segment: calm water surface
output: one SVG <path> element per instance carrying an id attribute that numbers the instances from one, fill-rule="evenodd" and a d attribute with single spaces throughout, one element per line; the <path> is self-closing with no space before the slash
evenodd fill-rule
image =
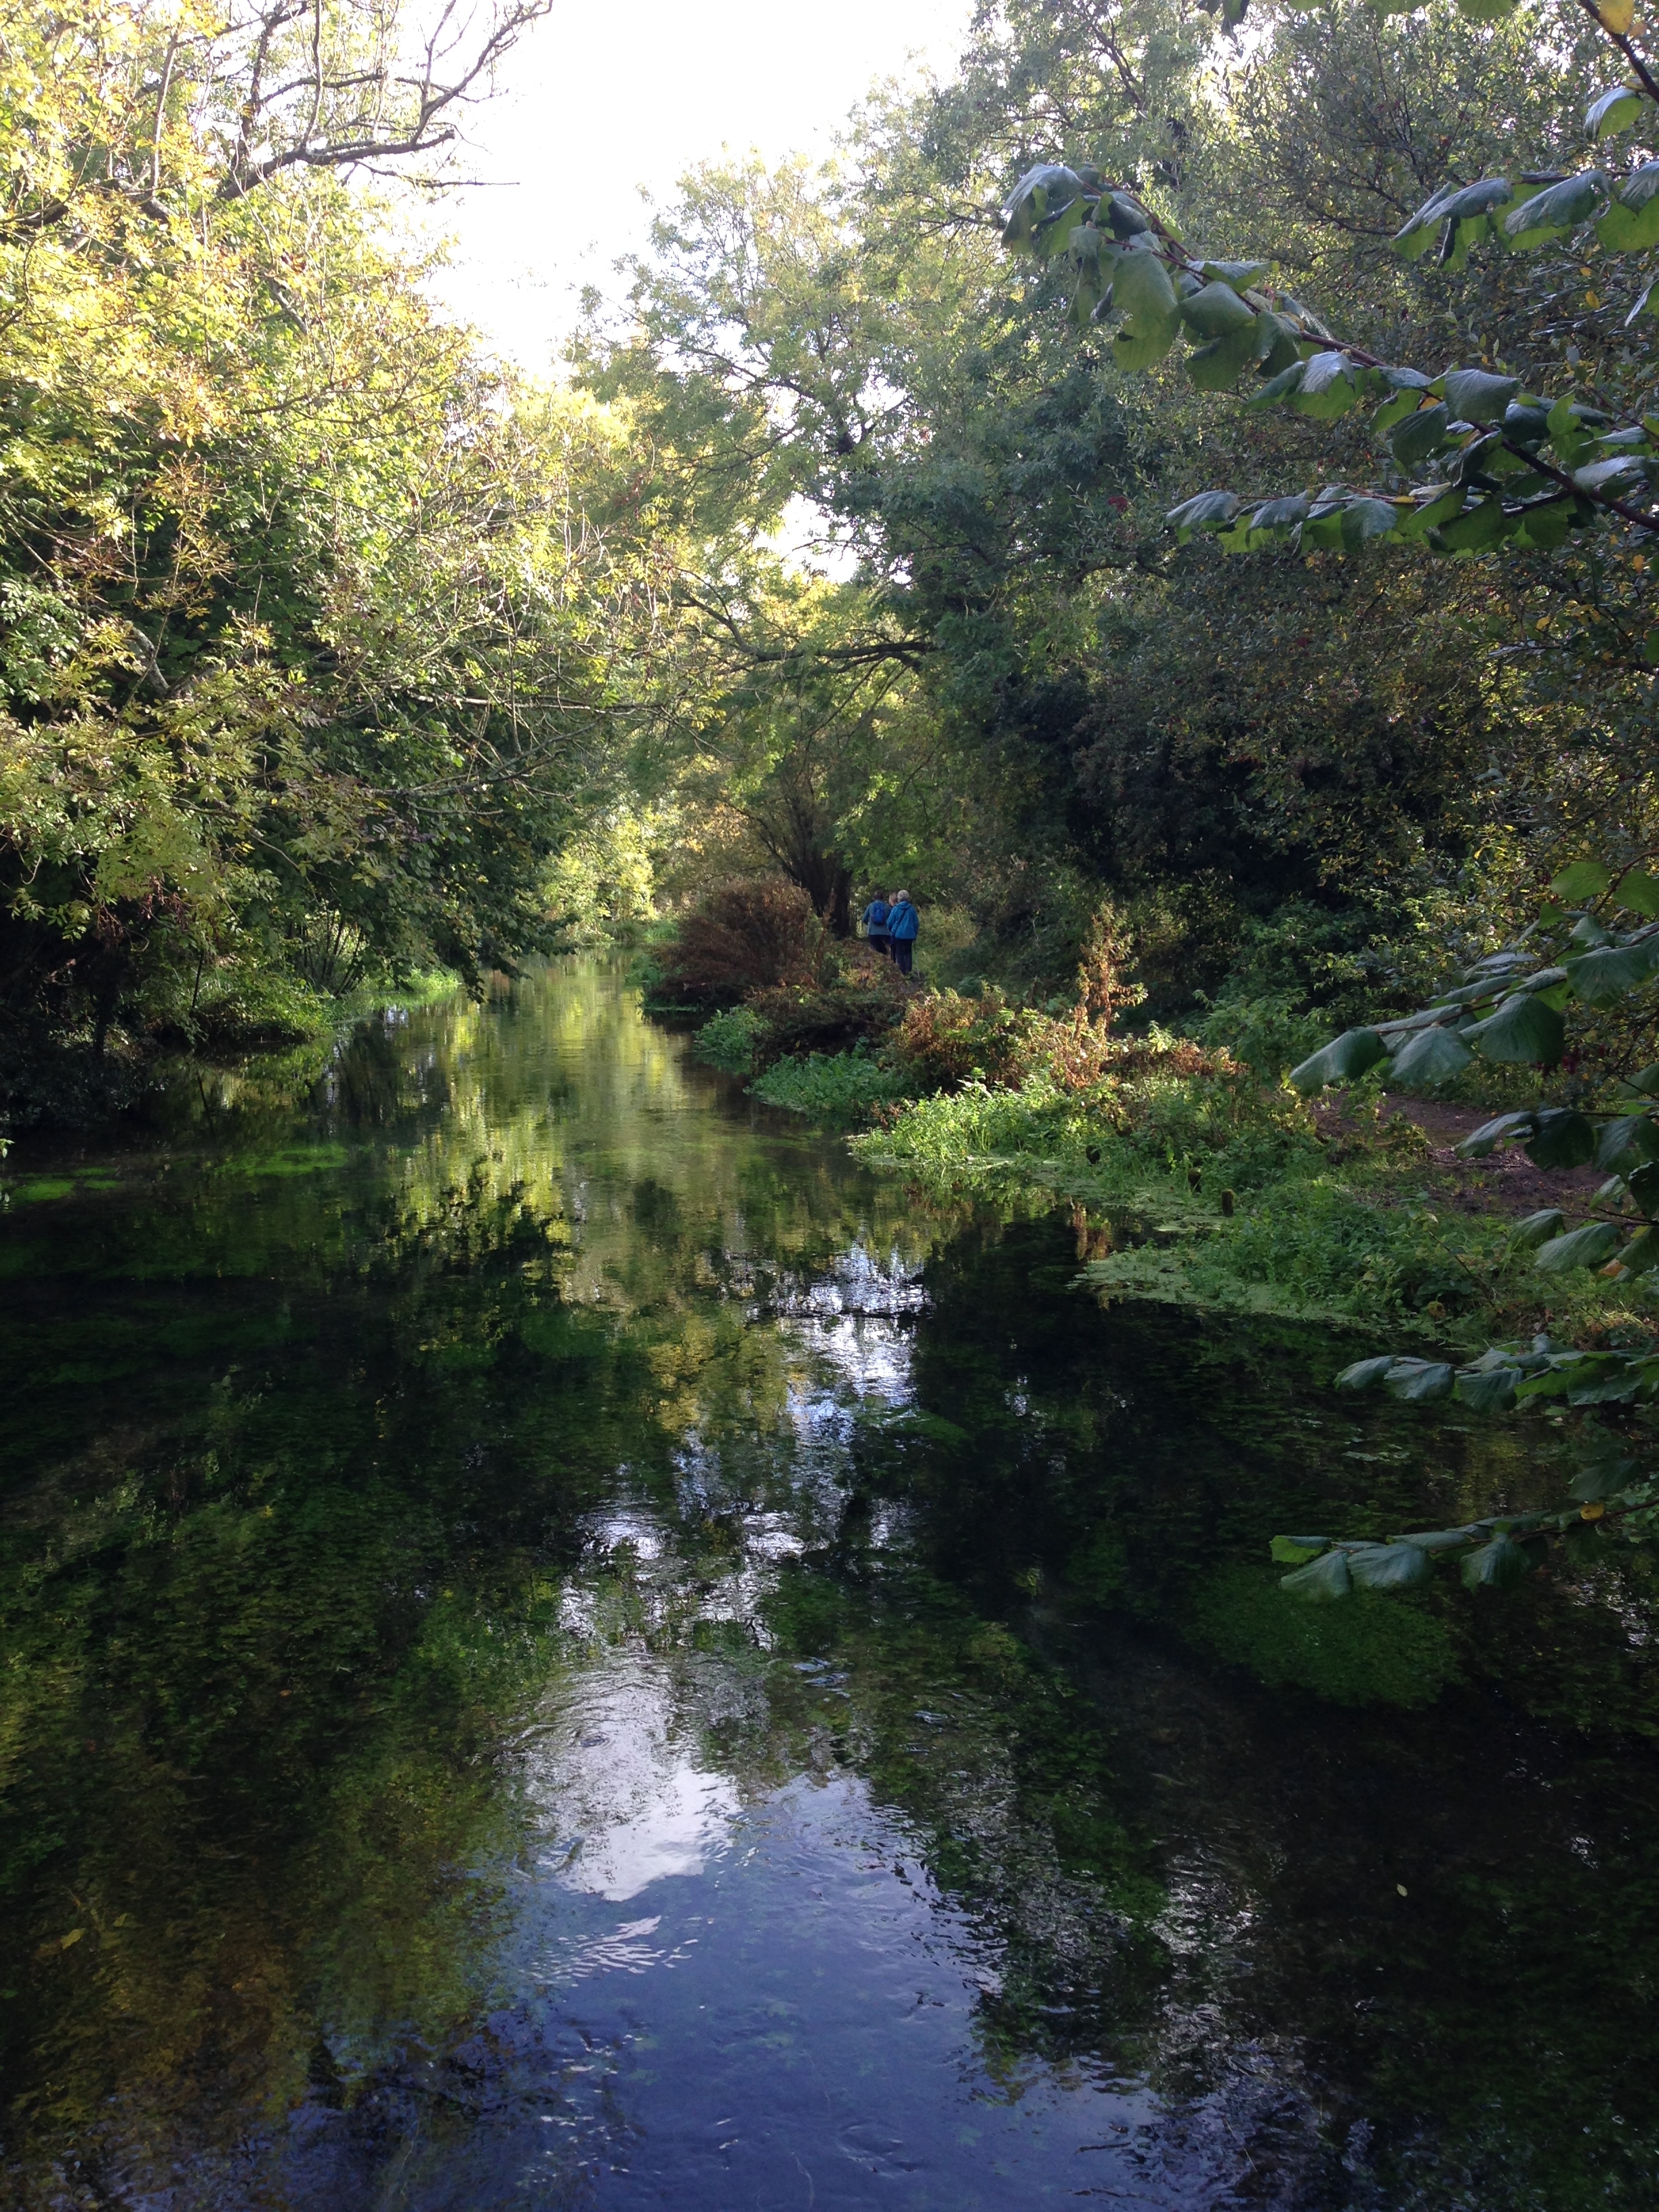
<path id="1" fill-rule="evenodd" d="M 0 1647 L 0 2203 L 167 2212 L 850 2212 L 1048 2205 L 1511 2212 L 1659 2205 L 1659 1793 L 1644 1592 L 1549 1583 L 1479 1607 L 1455 1592 L 1310 1613 L 1279 1600 L 1264 1540 L 1275 1528 L 1411 1526 L 1531 1494 L 1548 1474 L 1541 1449 L 1329 1391 L 1346 1342 L 1095 1301 L 1078 1287 L 1074 1227 L 930 1200 L 748 1104 L 641 1016 L 612 969 L 569 963 L 481 1009 L 459 1001 L 368 1024 L 316 1084 L 181 1078 L 148 1128 L 97 1152 L 19 1146 L 0 1223 L 5 1403 Z"/>

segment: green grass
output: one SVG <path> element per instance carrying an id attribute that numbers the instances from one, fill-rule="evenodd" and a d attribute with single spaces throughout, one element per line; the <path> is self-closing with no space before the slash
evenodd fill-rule
<path id="1" fill-rule="evenodd" d="M 1154 1074 L 1073 1095 L 1042 1075 L 1018 1091 L 972 1087 L 906 1104 L 886 1129 L 853 1139 L 860 1154 L 950 1189 L 972 1188 L 1009 1198 L 1049 1193 L 1079 1210 L 1080 1270 L 1107 1294 L 1204 1308 L 1383 1327 L 1468 1347 L 1544 1328 L 1563 1338 L 1625 1323 L 1651 1328 L 1654 1293 L 1644 1283 L 1608 1285 L 1592 1275 L 1542 1278 L 1504 1215 L 1458 1210 L 1420 1133 L 1396 1121 L 1346 1132 L 1340 1146 L 1324 1142 L 1308 1110 L 1287 1091 L 1261 1085 Z"/>

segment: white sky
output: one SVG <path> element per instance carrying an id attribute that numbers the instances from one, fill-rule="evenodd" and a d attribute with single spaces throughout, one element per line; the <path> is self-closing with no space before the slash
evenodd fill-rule
<path id="1" fill-rule="evenodd" d="M 507 63 L 501 94 L 474 117 L 469 173 L 489 182 L 443 203 L 435 226 L 456 237 L 455 264 L 438 288 L 448 305 L 533 371 L 543 369 L 574 319 L 576 295 L 585 283 L 610 286 L 611 262 L 642 242 L 648 218 L 640 187 L 666 201 L 681 172 L 728 149 L 776 158 L 791 152 L 826 153 L 850 109 L 878 78 L 915 81 L 925 68 L 948 76 L 964 42 L 972 0 L 825 0 L 805 8 L 760 0 L 646 0 L 604 7 L 564 0 Z"/>

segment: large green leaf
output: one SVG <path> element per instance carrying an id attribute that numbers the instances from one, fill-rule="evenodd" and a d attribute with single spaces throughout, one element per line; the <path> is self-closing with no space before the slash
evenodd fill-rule
<path id="1" fill-rule="evenodd" d="M 1644 252 L 1659 242 L 1659 161 L 1650 161 L 1639 167 L 1626 181 L 1619 195 L 1598 222 L 1595 233 L 1603 247 L 1619 252 Z"/>
<path id="2" fill-rule="evenodd" d="M 1122 252 L 1113 267 L 1112 306 L 1122 313 L 1127 322 L 1139 325 L 1168 325 L 1171 338 L 1179 325 L 1180 309 L 1168 266 L 1158 254 L 1145 250 Z"/>
<path id="3" fill-rule="evenodd" d="M 1262 504 L 1250 515 L 1251 533 L 1266 533 L 1288 530 L 1301 523 L 1309 514 L 1310 501 L 1306 494 L 1282 497 Z"/>
<path id="4" fill-rule="evenodd" d="M 1504 219 L 1503 228 L 1510 244 L 1518 250 L 1525 250 L 1566 234 L 1590 220 L 1601 205 L 1606 191 L 1606 178 L 1599 172 L 1588 172 L 1553 184 L 1511 210 Z"/>
<path id="5" fill-rule="evenodd" d="M 1486 228 L 1492 211 L 1512 198 L 1512 188 L 1504 177 L 1484 179 L 1470 185 L 1444 188 L 1418 210 L 1393 241 L 1395 250 L 1409 261 L 1420 258 L 1443 228 L 1449 226 L 1455 251 L 1454 265 L 1460 265 L 1470 242 Z"/>
<path id="6" fill-rule="evenodd" d="M 1375 1030 L 1360 1029 L 1346 1031 L 1291 1071 L 1289 1080 L 1297 1091 L 1306 1096 L 1328 1085 L 1352 1081 L 1389 1056 L 1386 1046 Z"/>
<path id="7" fill-rule="evenodd" d="M 1462 1564 L 1462 1575 L 1465 1584 L 1471 1589 L 1481 1587 L 1508 1588 L 1518 1582 L 1532 1563 L 1527 1550 L 1506 1534 L 1500 1533 L 1471 1553 Z"/>
<path id="8" fill-rule="evenodd" d="M 1506 177 L 1490 177 L 1451 191 L 1440 210 L 1441 221 L 1457 223 L 1491 213 L 1513 198 L 1513 189 Z"/>
<path id="9" fill-rule="evenodd" d="M 1568 1486 L 1568 1496 L 1585 1503 L 1595 1503 L 1620 1493 L 1632 1474 L 1636 1472 L 1636 1462 L 1611 1450 L 1603 1450 L 1578 1473 Z"/>
<path id="10" fill-rule="evenodd" d="M 1583 492 L 1606 496 L 1617 496 L 1623 491 L 1645 483 L 1648 472 L 1642 458 L 1633 455 L 1623 454 L 1611 456 L 1576 469 L 1573 472 L 1574 485 Z"/>
<path id="11" fill-rule="evenodd" d="M 1455 1395 L 1473 1411 L 1482 1414 L 1507 1411 L 1514 1406 L 1516 1386 L 1522 1371 L 1516 1367 L 1504 1364 L 1473 1373 L 1459 1374 Z"/>
<path id="12" fill-rule="evenodd" d="M 1155 366 L 1167 356 L 1174 343 L 1174 331 L 1164 333 L 1153 331 L 1143 334 L 1121 330 L 1113 335 L 1112 354 L 1115 365 L 1126 373 L 1141 373 Z"/>
<path id="13" fill-rule="evenodd" d="M 1444 526 L 1461 513 L 1468 499 L 1467 488 L 1461 485 L 1430 488 L 1435 496 L 1425 498 L 1401 519 L 1399 535 L 1407 539 L 1420 538 Z"/>
<path id="14" fill-rule="evenodd" d="M 1412 1358 L 1395 1358 L 1383 1379 L 1386 1389 L 1393 1395 L 1411 1403 L 1435 1403 L 1451 1395 L 1455 1386 L 1455 1371 L 1449 1364 Z"/>
<path id="15" fill-rule="evenodd" d="M 1400 512 L 1390 501 L 1366 495 L 1348 501 L 1340 512 L 1340 544 L 1350 551 L 1370 541 L 1395 533 L 1401 518 Z"/>
<path id="16" fill-rule="evenodd" d="M 1381 1382 L 1395 1363 L 1392 1353 L 1373 1357 L 1354 1363 L 1339 1373 L 1335 1379 L 1338 1388 L 1364 1389 Z"/>
<path id="17" fill-rule="evenodd" d="M 1376 436 L 1384 436 L 1425 403 L 1421 389 L 1402 388 L 1394 389 L 1372 416 L 1370 428 Z"/>
<path id="18" fill-rule="evenodd" d="M 1231 522 L 1239 512 L 1240 503 L 1237 496 L 1228 490 L 1212 490 L 1186 501 L 1167 514 L 1166 521 L 1176 529 L 1182 543 L 1185 543 L 1195 531 L 1215 531 Z"/>
<path id="19" fill-rule="evenodd" d="M 1449 370 L 1443 380 L 1444 398 L 1453 416 L 1474 423 L 1498 422 L 1520 389 L 1519 378 L 1498 375 L 1480 369 Z"/>
<path id="20" fill-rule="evenodd" d="M 1188 327 L 1200 339 L 1213 340 L 1255 325 L 1257 314 L 1230 284 L 1223 281 L 1212 281 L 1181 303 L 1180 313 Z"/>
<path id="21" fill-rule="evenodd" d="M 1601 863 L 1594 860 L 1580 860 L 1570 864 L 1552 879 L 1549 888 L 1559 899 L 1570 904 L 1575 904 L 1598 897 L 1610 889 L 1612 879 L 1610 871 Z"/>
<path id="22" fill-rule="evenodd" d="M 1565 1040 L 1565 1024 L 1561 1014 L 1533 994 L 1518 992 L 1504 1001 L 1492 1016 L 1463 1032 L 1466 1040 L 1488 1059 L 1505 1062 L 1552 1064 L 1560 1057 Z"/>
<path id="23" fill-rule="evenodd" d="M 1299 389 L 1305 375 L 1307 364 L 1299 359 L 1277 372 L 1243 403 L 1249 408 L 1260 410 L 1289 398 Z"/>
<path id="24" fill-rule="evenodd" d="M 1620 906 L 1646 919 L 1659 919 L 1659 876 L 1641 869 L 1632 869 L 1620 880 L 1613 894 Z"/>
<path id="25" fill-rule="evenodd" d="M 1360 392 L 1351 357 L 1339 349 L 1328 349 L 1316 355 L 1308 362 L 1292 401 L 1296 411 L 1317 421 L 1338 420 L 1358 404 Z"/>
<path id="26" fill-rule="evenodd" d="M 1449 1081 L 1471 1063 L 1472 1053 L 1454 1031 L 1442 1025 L 1419 1031 L 1395 1054 L 1389 1071 L 1390 1083 L 1407 1089 L 1429 1088 Z"/>
<path id="27" fill-rule="evenodd" d="M 1395 1590 L 1417 1586 L 1428 1579 L 1432 1569 L 1428 1552 L 1409 1540 L 1401 1540 L 1390 1543 L 1360 1547 L 1348 1552 L 1348 1565 L 1352 1581 L 1356 1586 L 1382 1590 Z"/>
<path id="28" fill-rule="evenodd" d="M 1629 127 L 1637 119 L 1645 103 L 1640 89 L 1621 84 L 1601 94 L 1589 106 L 1584 118 L 1586 133 L 1594 143 L 1613 136 Z"/>
<path id="29" fill-rule="evenodd" d="M 1121 368 L 1139 372 L 1151 367 L 1168 355 L 1180 326 L 1179 306 L 1168 267 L 1157 254 L 1145 250 L 1121 253 L 1115 266 L 1111 295 L 1112 307 L 1123 313 L 1126 324 L 1113 341 L 1114 359 Z"/>
<path id="30" fill-rule="evenodd" d="M 1407 261 L 1416 261 L 1431 246 L 1449 206 L 1459 197 L 1459 187 L 1443 187 L 1415 211 L 1391 241 L 1395 248 Z"/>
<path id="31" fill-rule="evenodd" d="M 1246 368 L 1253 365 L 1258 356 L 1261 337 L 1253 316 L 1248 323 L 1236 326 L 1228 334 L 1206 343 L 1188 355 L 1185 367 L 1197 389 L 1209 391 L 1229 391 Z"/>
<path id="32" fill-rule="evenodd" d="M 1491 493 L 1474 506 L 1465 506 L 1462 511 L 1440 528 L 1440 538 L 1449 550 L 1463 553 L 1483 552 L 1508 536 L 1515 526 L 1500 497 Z"/>
<path id="33" fill-rule="evenodd" d="M 1544 1170 L 1565 1170 L 1586 1164 L 1594 1158 L 1596 1148 L 1596 1128 L 1582 1112 L 1564 1109 L 1541 1109 L 1535 1111 L 1534 1130 L 1527 1140 L 1526 1149 L 1534 1164 Z"/>
<path id="34" fill-rule="evenodd" d="M 1323 495 L 1310 509 L 1308 520 L 1302 528 L 1300 543 L 1304 550 L 1316 549 L 1340 550 L 1343 549 L 1343 526 L 1346 517 L 1346 501 L 1340 497 L 1334 500 Z"/>
<path id="35" fill-rule="evenodd" d="M 1540 1270 L 1549 1273 L 1567 1273 L 1602 1265 L 1613 1256 L 1620 1241 L 1620 1231 L 1613 1223 L 1599 1222 L 1587 1224 L 1554 1238 L 1539 1248 L 1534 1264 Z"/>
<path id="36" fill-rule="evenodd" d="M 1291 1566 L 1298 1565 L 1317 1557 L 1328 1548 L 1328 1540 L 1322 1537 L 1274 1536 L 1270 1542 L 1270 1555 L 1276 1563 Z"/>
<path id="37" fill-rule="evenodd" d="M 1346 1552 L 1335 1549 L 1281 1578 L 1280 1588 L 1310 1602 L 1330 1602 L 1351 1595 L 1352 1585 Z"/>
<path id="38" fill-rule="evenodd" d="M 1516 1221 L 1510 1231 L 1511 1242 L 1522 1249 L 1535 1249 L 1560 1234 L 1565 1228 L 1565 1215 L 1559 1206 L 1539 1210 Z"/>
<path id="39" fill-rule="evenodd" d="M 1624 1175 L 1659 1158 L 1659 1124 L 1650 1111 L 1619 1115 L 1604 1124 L 1598 1133 L 1595 1152 L 1595 1164 L 1605 1172 Z"/>
<path id="40" fill-rule="evenodd" d="M 1462 1156 L 1472 1158 L 1486 1158 L 1505 1139 L 1531 1129 L 1535 1117 L 1530 1109 L 1505 1113 L 1479 1127 L 1458 1144 L 1456 1150 Z"/>
<path id="41" fill-rule="evenodd" d="M 1577 501 L 1557 494 L 1529 504 L 1521 510 L 1521 523 L 1511 542 L 1542 551 L 1555 551 L 1564 544 L 1575 528 L 1581 526 Z"/>
<path id="42" fill-rule="evenodd" d="M 1080 201 L 1085 187 L 1077 173 L 1062 164 L 1041 162 L 1022 175 L 1002 212 L 1003 241 L 1007 246 L 1026 246 L 1040 252 L 1054 251 L 1070 228 L 1059 222 L 1060 214 Z"/>
<path id="43" fill-rule="evenodd" d="M 1404 470 L 1415 468 L 1449 443 L 1449 428 L 1451 414 L 1443 401 L 1417 409 L 1397 422 L 1389 438 L 1389 449 L 1395 461 Z"/>
<path id="44" fill-rule="evenodd" d="M 1271 311 L 1265 311 L 1258 319 L 1258 335 L 1261 345 L 1260 364 L 1264 375 L 1273 379 L 1302 362 L 1297 331 L 1286 319 Z"/>
<path id="45" fill-rule="evenodd" d="M 1127 196 L 1117 191 L 1105 196 L 1102 204 L 1102 212 L 1115 239 L 1126 240 L 1147 233 L 1152 228 L 1149 217 Z"/>
<path id="46" fill-rule="evenodd" d="M 1255 285 L 1268 271 L 1269 264 L 1264 261 L 1240 262 L 1206 262 L 1202 264 L 1202 274 L 1206 282 L 1221 282 L 1240 293 Z"/>
<path id="47" fill-rule="evenodd" d="M 1604 947 L 1565 962 L 1575 995 L 1589 1005 L 1611 1006 L 1649 983 L 1659 969 L 1659 935 L 1628 945 Z"/>

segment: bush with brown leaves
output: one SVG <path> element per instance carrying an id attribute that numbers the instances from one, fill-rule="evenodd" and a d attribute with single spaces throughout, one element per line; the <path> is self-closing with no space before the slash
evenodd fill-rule
<path id="1" fill-rule="evenodd" d="M 1034 1068 L 1049 1023 L 1040 1013 L 1010 1005 L 999 990 L 990 988 L 970 998 L 951 992 L 913 998 L 886 1052 L 888 1061 L 922 1091 L 954 1091 L 967 1082 L 980 1081 L 993 1088 L 1018 1089 Z"/>
<path id="2" fill-rule="evenodd" d="M 805 891 L 780 879 L 760 878 L 729 882 L 713 888 L 679 922 L 673 938 L 655 953 L 659 980 L 654 995 L 669 1001 L 712 1008 L 733 1006 L 755 993 L 786 987 L 809 988 L 823 979 L 830 957 L 826 935 Z"/>
<path id="3" fill-rule="evenodd" d="M 896 969 L 885 959 L 861 956 L 848 971 L 811 988 L 787 985 L 751 993 L 744 1003 L 759 1022 L 753 1042 L 756 1066 L 765 1068 L 785 1056 L 844 1052 L 863 1042 L 875 1043 L 890 1038 L 913 1004 L 913 994 Z"/>

